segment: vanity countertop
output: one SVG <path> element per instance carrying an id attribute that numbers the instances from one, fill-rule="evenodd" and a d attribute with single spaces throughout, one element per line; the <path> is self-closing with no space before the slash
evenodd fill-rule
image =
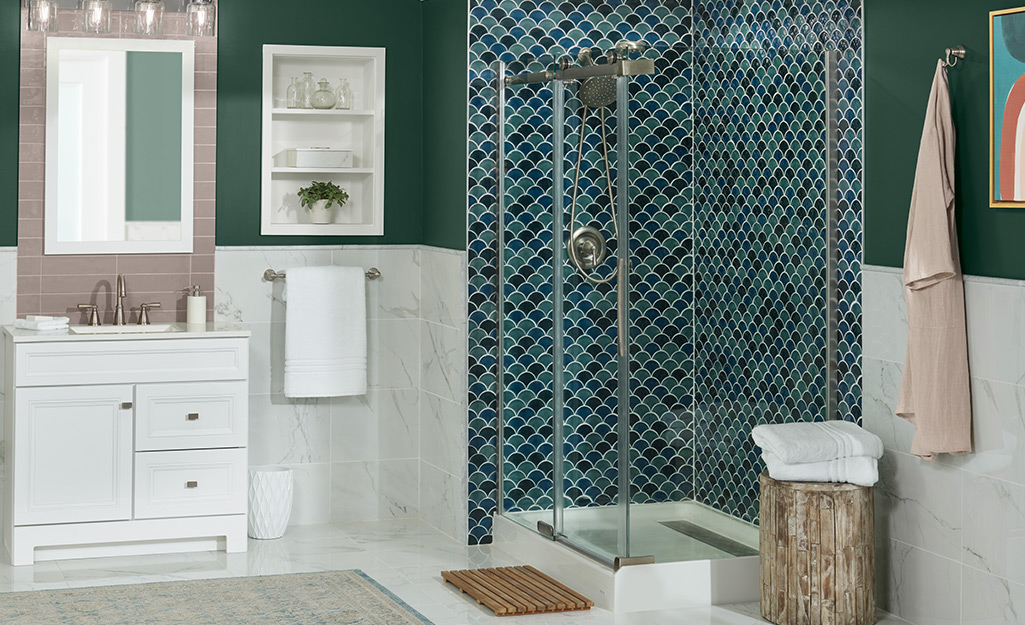
<path id="1" fill-rule="evenodd" d="M 245 338 L 251 335 L 251 331 L 241 325 L 221 322 L 211 322 L 197 328 L 181 323 L 170 324 L 171 329 L 160 332 L 145 332 L 133 331 L 137 326 L 133 324 L 124 326 L 122 332 L 110 331 L 99 333 L 89 333 L 75 334 L 75 328 L 87 329 L 88 326 L 73 326 L 69 329 L 52 332 L 41 332 L 16 328 L 11 325 L 3 326 L 3 332 L 12 337 L 14 343 L 62 342 L 144 340 L 169 340 L 199 338 Z M 113 326 L 100 326 L 111 331 Z"/>

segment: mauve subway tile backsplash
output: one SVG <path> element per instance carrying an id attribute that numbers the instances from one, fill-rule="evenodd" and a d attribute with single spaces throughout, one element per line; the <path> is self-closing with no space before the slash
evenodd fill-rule
<path id="1" fill-rule="evenodd" d="M 17 315 L 35 314 L 68 315 L 74 323 L 86 323 L 87 317 L 76 308 L 79 303 L 97 303 L 103 324 L 112 323 L 113 289 L 118 272 L 126 274 L 128 323 L 135 323 L 141 303 L 159 302 L 161 306 L 149 315 L 154 322 L 185 321 L 185 288 L 198 283 L 208 299 L 207 319 L 211 320 L 214 303 L 214 233 L 216 174 L 216 41 L 211 38 L 196 39 L 196 64 L 194 254 L 133 254 L 129 255 L 43 256 L 43 218 L 45 142 L 45 34 L 22 32 L 21 69 L 18 265 Z M 78 10 L 61 11 L 59 36 L 75 36 L 81 19 Z M 165 16 L 165 34 L 167 38 L 182 39 L 184 24 L 177 16 Z M 131 29 L 122 27 L 120 16 L 115 11 L 114 30 L 118 37 L 135 38 Z"/>

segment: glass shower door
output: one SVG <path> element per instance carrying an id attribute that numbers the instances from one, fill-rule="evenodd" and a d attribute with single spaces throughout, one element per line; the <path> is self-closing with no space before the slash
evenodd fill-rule
<path id="1" fill-rule="evenodd" d="M 628 334 L 623 334 L 624 347 L 620 349 L 620 306 L 624 304 L 627 282 L 629 171 L 619 163 L 627 163 L 629 78 L 604 79 L 603 87 L 614 91 L 616 101 L 598 103 L 581 96 L 586 83 L 554 84 L 555 217 L 554 226 L 557 241 L 563 242 L 555 252 L 556 324 L 556 370 L 561 378 L 561 427 L 557 427 L 557 471 L 562 471 L 556 492 L 556 528 L 562 540 L 596 558 L 610 563 L 629 556 L 629 363 Z M 566 246 L 593 236 L 605 246 L 604 258 L 592 268 L 580 269 L 570 259 Z"/>
<path id="2" fill-rule="evenodd" d="M 620 246 L 619 232 L 627 233 L 627 173 L 617 168 L 626 146 L 626 106 L 609 105 L 603 131 L 599 111 L 592 108 L 584 120 L 575 86 L 553 81 L 503 88 L 498 96 L 499 144 L 498 308 L 501 512 L 504 516 L 610 563 L 627 552 L 628 455 L 620 455 L 621 440 L 628 440 L 627 353 L 618 351 L 618 270 L 626 265 L 626 245 Z M 590 274 L 602 283 L 593 284 L 568 262 L 566 242 L 573 229 L 590 226 L 605 237 L 608 255 Z M 627 101 L 629 78 L 612 79 L 619 100 Z M 571 211 L 575 189 L 577 214 Z M 581 152 L 580 126 L 585 125 Z"/>

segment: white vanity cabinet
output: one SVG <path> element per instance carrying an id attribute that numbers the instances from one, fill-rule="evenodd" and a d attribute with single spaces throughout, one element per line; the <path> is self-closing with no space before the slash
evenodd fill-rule
<path id="1" fill-rule="evenodd" d="M 184 326 L 160 335 L 135 334 L 47 336 L 6 327 L 5 391 L 5 475 L 4 542 L 14 566 L 50 559 L 221 549 L 233 552 L 246 550 L 248 399 L 248 330 L 219 328 L 211 324 L 206 332 L 187 331 Z"/>

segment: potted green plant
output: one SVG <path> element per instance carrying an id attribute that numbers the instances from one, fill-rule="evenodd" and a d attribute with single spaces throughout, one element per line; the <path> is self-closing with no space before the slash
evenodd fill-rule
<path id="1" fill-rule="evenodd" d="M 343 189 L 331 182 L 321 182 L 313 181 L 309 186 L 303 187 L 298 190 L 301 205 L 310 211 L 311 222 L 315 224 L 323 224 L 332 223 L 332 206 L 337 203 L 339 207 L 344 206 L 349 199 L 349 194 Z"/>

